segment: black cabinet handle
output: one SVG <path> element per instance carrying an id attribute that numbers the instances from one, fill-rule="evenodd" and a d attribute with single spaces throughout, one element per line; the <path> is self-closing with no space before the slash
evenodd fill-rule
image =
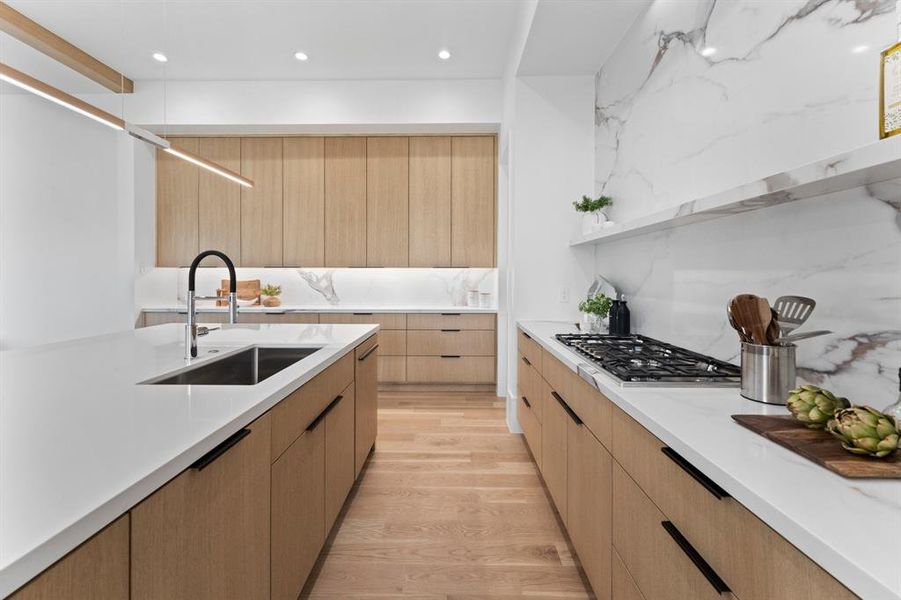
<path id="1" fill-rule="evenodd" d="M 441 355 L 441 358 L 452 358 L 454 359 L 461 358 L 461 355 Z"/>
<path id="2" fill-rule="evenodd" d="M 461 316 L 461 313 L 439 313 L 443 316 Z"/>
<path id="3" fill-rule="evenodd" d="M 663 446 L 660 451 L 665 455 L 702 486 L 711 494 L 719 500 L 730 497 L 729 493 L 705 475 L 686 459 L 669 447 Z"/>
<path id="4" fill-rule="evenodd" d="M 362 356 L 358 358 L 358 361 L 363 361 L 377 349 L 378 349 L 379 345 L 380 344 L 375 344 L 374 346 L 365 352 Z"/>
<path id="5" fill-rule="evenodd" d="M 572 420 L 579 426 L 583 425 L 583 422 L 578 416 L 568 405 L 564 400 L 556 391 L 552 391 L 551 394 L 557 401 L 565 411 Z"/>
<path id="6" fill-rule="evenodd" d="M 370 312 L 354 312 L 353 315 L 358 316 L 371 316 L 374 314 Z"/>
<path id="7" fill-rule="evenodd" d="M 458 329 L 442 329 L 439 331 L 444 332 L 459 332 L 462 330 Z"/>
<path id="8" fill-rule="evenodd" d="M 717 593 L 722 594 L 732 592 L 728 586 L 681 533 L 671 521 L 662 521 L 661 524 L 666 531 L 707 580 Z"/>
<path id="9" fill-rule="evenodd" d="M 522 396 L 521 398 L 526 406 L 531 409 L 531 405 L 529 401 L 526 396 Z"/>
<path id="10" fill-rule="evenodd" d="M 524 332 L 522 332 L 523 336 L 528 339 L 531 340 L 532 338 L 530 335 Z"/>
<path id="11" fill-rule="evenodd" d="M 527 357 L 523 356 L 521 356 L 522 361 L 527 365 L 531 366 L 532 364 Z"/>
<path id="12" fill-rule="evenodd" d="M 339 395 L 307 426 L 306 431 L 309 432 L 315 430 L 318 425 L 337 404 L 343 399 L 343 395 Z"/>
<path id="13" fill-rule="evenodd" d="M 217 459 L 224 454 L 232 447 L 245 437 L 251 433 L 251 429 L 245 428 L 235 433 L 215 447 L 196 461 L 190 465 L 190 469 L 202 470 L 211 464 Z"/>

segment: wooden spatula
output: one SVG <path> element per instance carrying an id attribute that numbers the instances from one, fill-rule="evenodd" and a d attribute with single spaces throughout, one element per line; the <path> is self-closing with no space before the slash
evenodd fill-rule
<path id="1" fill-rule="evenodd" d="M 753 344 L 768 345 L 767 329 L 772 321 L 772 315 L 767 301 L 753 294 L 740 294 L 733 298 L 731 307 L 733 316 L 740 327 L 750 333 Z M 765 314 L 763 308 L 765 303 L 766 309 Z"/>

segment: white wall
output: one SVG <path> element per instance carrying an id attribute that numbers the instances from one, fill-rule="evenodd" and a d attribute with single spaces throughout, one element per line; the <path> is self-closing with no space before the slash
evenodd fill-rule
<path id="1" fill-rule="evenodd" d="M 133 177 L 134 143 L 129 137 L 37 97 L 4 89 L 0 97 L 0 348 L 9 349 L 126 329 L 133 327 L 134 263 L 134 202 Z"/>

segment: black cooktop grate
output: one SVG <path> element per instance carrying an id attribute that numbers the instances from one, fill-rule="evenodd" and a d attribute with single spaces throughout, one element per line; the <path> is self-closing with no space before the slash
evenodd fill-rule
<path id="1" fill-rule="evenodd" d="M 595 334 L 557 334 L 557 340 L 568 346 L 623 382 L 670 383 L 731 383 L 740 381 L 740 368 L 732 364 L 641 335 L 618 336 Z"/>

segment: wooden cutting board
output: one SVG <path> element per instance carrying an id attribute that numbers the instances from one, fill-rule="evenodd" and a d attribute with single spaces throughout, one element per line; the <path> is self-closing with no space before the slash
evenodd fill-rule
<path id="1" fill-rule="evenodd" d="M 843 449 L 839 440 L 823 430 L 811 430 L 791 416 L 741 415 L 731 415 L 736 422 L 762 436 L 844 477 L 851 478 L 877 478 L 892 479 L 901 478 L 901 450 L 883 458 L 873 458 L 854 455 Z"/>
<path id="2" fill-rule="evenodd" d="M 259 301 L 261 290 L 261 282 L 258 278 L 257 280 L 238 280 L 236 283 L 236 294 L 238 299 L 245 300 L 256 299 L 255 305 L 259 305 Z M 218 294 L 224 297 L 228 296 L 229 280 L 222 279 Z M 227 306 L 228 302 L 224 300 L 216 302 L 217 306 Z"/>

